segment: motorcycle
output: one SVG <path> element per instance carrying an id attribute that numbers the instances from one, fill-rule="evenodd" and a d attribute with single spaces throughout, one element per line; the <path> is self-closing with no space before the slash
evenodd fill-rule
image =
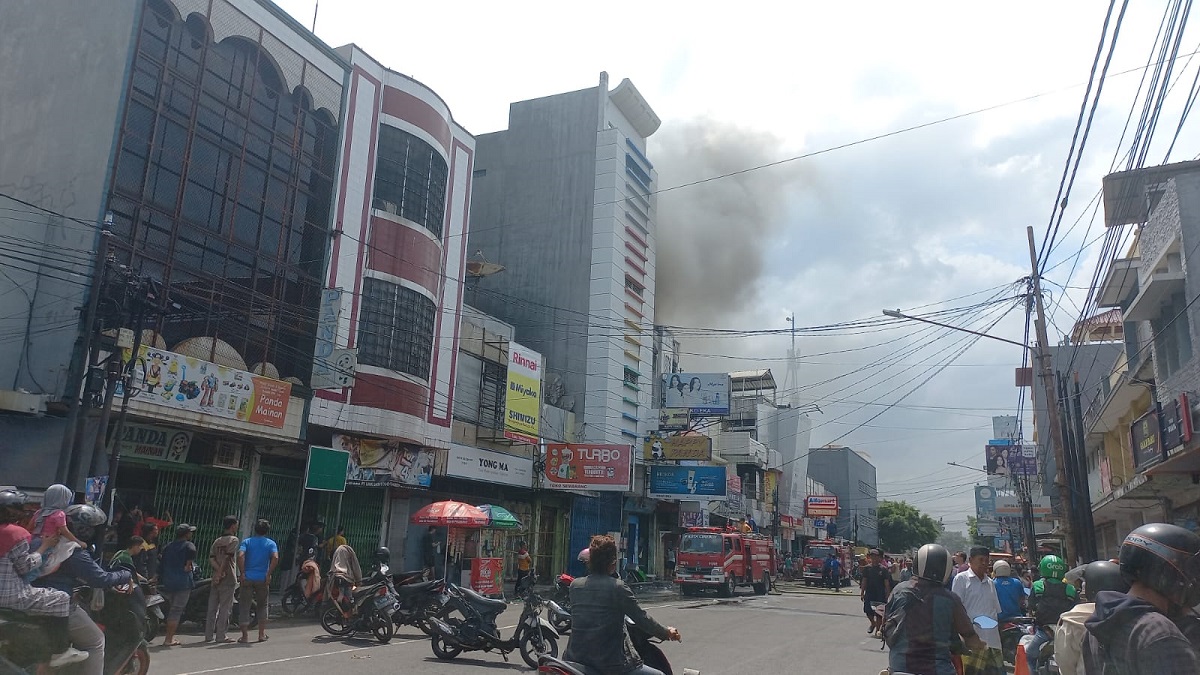
<path id="1" fill-rule="evenodd" d="M 662 641 L 655 638 L 641 629 L 630 619 L 626 616 L 626 630 L 636 651 L 645 664 L 662 672 L 666 675 L 673 675 L 674 672 L 666 656 L 658 646 Z M 537 667 L 538 673 L 549 673 L 555 675 L 599 675 L 598 671 L 576 663 L 563 661 L 554 656 L 547 655 L 540 658 Z M 698 669 L 682 669 L 682 675 L 699 675 Z"/>
<path id="2" fill-rule="evenodd" d="M 444 582 L 440 580 L 422 581 L 424 574 L 417 572 L 415 578 L 410 572 L 392 576 L 397 600 L 393 606 L 392 621 L 396 626 L 412 625 L 431 637 L 435 632 L 430 620 L 434 618 L 442 618 L 449 613 L 447 606 L 449 598 Z"/>
<path id="3" fill-rule="evenodd" d="M 211 579 L 201 579 L 196 581 L 194 586 L 190 593 L 182 615 L 179 621 L 180 625 L 190 622 L 203 627 L 207 620 L 208 601 L 211 590 Z M 235 590 L 229 625 L 233 627 L 240 627 L 240 594 Z M 257 603 L 252 603 L 250 613 L 250 628 L 256 627 L 258 622 L 257 611 Z M 164 615 L 170 612 L 170 603 L 164 599 L 159 604 Z"/>
<path id="4" fill-rule="evenodd" d="M 555 601 L 569 611 L 570 607 L 570 586 L 576 578 L 564 572 L 557 577 L 555 584 L 555 594 L 551 599 Z"/>
<path id="5" fill-rule="evenodd" d="M 545 602 L 549 623 L 561 634 L 566 634 L 570 633 L 572 625 L 572 619 L 569 610 L 553 600 L 546 600 Z"/>
<path id="6" fill-rule="evenodd" d="M 524 661 L 530 668 L 538 668 L 538 659 L 544 655 L 557 656 L 559 634 L 551 624 L 539 615 L 544 601 L 533 591 L 531 582 L 525 589 L 523 609 L 513 636 L 506 640 L 500 637 L 496 619 L 509 605 L 504 601 L 487 598 L 470 589 L 451 585 L 449 589 L 450 601 L 447 605 L 451 611 L 457 610 L 464 618 L 453 617 L 430 619 L 436 632 L 431 641 L 432 652 L 440 660 L 452 660 L 465 651 L 498 651 L 507 662 L 510 651 L 519 650 Z"/>
<path id="7" fill-rule="evenodd" d="M 1017 646 L 1021 638 L 1026 635 L 1032 635 L 1036 630 L 1033 619 L 1029 617 L 1015 617 L 1009 620 L 1001 622 L 999 627 L 1003 654 L 1005 662 L 1015 664 Z"/>
<path id="8" fill-rule="evenodd" d="M 164 597 L 158 593 L 157 588 L 149 582 L 139 582 L 139 586 L 146 599 L 147 610 L 145 635 L 147 640 L 152 640 L 158 633 L 165 618 L 164 610 L 168 608 Z"/>
<path id="9" fill-rule="evenodd" d="M 92 610 L 92 597 L 95 589 L 85 588 L 77 591 L 78 604 L 85 609 L 105 635 L 104 675 L 147 675 L 150 665 L 149 646 L 146 640 L 146 599 L 140 588 L 133 586 L 121 590 L 111 589 L 104 591 L 103 607 Z M 51 655 L 45 632 L 44 625 L 24 614 L 7 610 L 0 610 L 0 672 L 30 673 L 40 671 Z M 64 675 L 79 672 L 80 664 L 74 664 L 55 671 Z"/>
<path id="10" fill-rule="evenodd" d="M 343 594 L 340 599 L 331 595 L 332 604 L 322 613 L 320 621 L 323 628 L 331 635 L 346 636 L 356 632 L 370 632 L 381 643 L 389 643 L 395 632 L 392 615 L 398 602 L 395 588 L 386 565 L 381 565 L 362 586 L 354 589 L 348 598 Z"/>
<path id="11" fill-rule="evenodd" d="M 1031 675 L 1058 675 L 1059 671 L 1054 654 L 1054 630 L 1049 630 L 1050 640 L 1042 644 L 1035 662 L 1035 665 Z M 1028 649 L 1028 644 L 1033 638 L 1033 631 L 1029 634 L 1021 637 L 1020 644 L 1025 645 Z"/>

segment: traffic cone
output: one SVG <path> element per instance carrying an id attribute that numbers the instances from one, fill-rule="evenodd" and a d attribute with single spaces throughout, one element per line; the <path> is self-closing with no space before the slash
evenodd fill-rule
<path id="1" fill-rule="evenodd" d="M 1015 656 L 1014 671 L 1013 675 L 1031 675 L 1029 671 L 1025 653 L 1024 639 L 1018 645 L 1016 649 Z"/>

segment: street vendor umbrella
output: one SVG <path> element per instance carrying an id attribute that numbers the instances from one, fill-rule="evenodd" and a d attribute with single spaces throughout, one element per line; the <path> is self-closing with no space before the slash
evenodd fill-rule
<path id="1" fill-rule="evenodd" d="M 487 504 L 478 505 L 478 509 L 488 515 L 489 521 L 487 527 L 498 529 L 520 529 L 524 527 L 516 516 L 506 509 L 499 506 Z"/>
<path id="2" fill-rule="evenodd" d="M 477 507 L 461 502 L 449 500 L 432 503 L 420 509 L 410 517 L 410 521 L 415 524 L 449 527 L 476 527 L 480 528 L 488 526 L 490 521 L 489 515 Z"/>

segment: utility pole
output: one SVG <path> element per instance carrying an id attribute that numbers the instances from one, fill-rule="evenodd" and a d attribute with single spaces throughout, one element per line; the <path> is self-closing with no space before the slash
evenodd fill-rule
<path id="1" fill-rule="evenodd" d="M 1071 496 L 1066 477 L 1065 456 L 1061 423 L 1058 412 L 1055 377 L 1050 359 L 1048 336 L 1042 296 L 1035 239 L 1033 227 L 1028 226 L 1027 233 L 1032 271 L 1031 281 L 1036 312 L 1035 326 L 1037 339 L 1035 355 L 1044 388 L 1050 446 L 1054 454 L 1056 466 L 1054 481 L 1058 491 L 1063 519 L 1061 525 L 1064 537 L 1064 557 L 1069 567 L 1075 565 L 1075 528 L 1071 505 Z M 1031 563 L 1036 551 L 1030 551 Z"/>

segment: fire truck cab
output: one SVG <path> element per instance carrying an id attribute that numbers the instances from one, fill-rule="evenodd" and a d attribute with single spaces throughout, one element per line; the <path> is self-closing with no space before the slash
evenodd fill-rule
<path id="1" fill-rule="evenodd" d="M 831 554 L 840 561 L 839 578 L 836 583 L 839 587 L 851 585 L 851 578 L 853 563 L 853 551 L 848 541 L 831 539 L 809 541 L 804 550 L 802 574 L 806 586 L 821 585 L 825 584 L 824 573 L 824 563 Z"/>
<path id="2" fill-rule="evenodd" d="M 737 532 L 730 528 L 704 527 L 686 527 L 681 537 L 677 557 L 676 581 L 680 586 L 683 595 L 694 595 L 703 590 L 716 590 L 721 597 L 731 597 L 738 586 L 749 585 L 760 595 L 768 592 L 778 569 L 778 555 L 773 539 L 761 534 Z"/>

